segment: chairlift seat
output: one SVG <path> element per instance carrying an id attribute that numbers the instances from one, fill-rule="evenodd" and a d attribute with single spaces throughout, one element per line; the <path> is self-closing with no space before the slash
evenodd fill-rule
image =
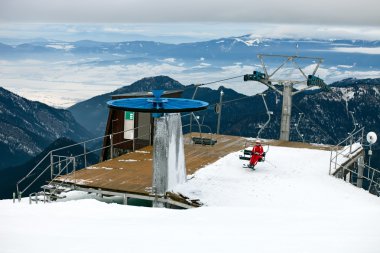
<path id="1" fill-rule="evenodd" d="M 210 145 L 215 145 L 217 142 L 217 140 L 215 140 L 208 138 L 192 137 L 192 140 L 194 144 Z"/>

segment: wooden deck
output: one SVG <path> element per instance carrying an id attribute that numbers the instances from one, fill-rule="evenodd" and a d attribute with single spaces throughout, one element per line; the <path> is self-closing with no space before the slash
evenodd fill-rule
<path id="1" fill-rule="evenodd" d="M 74 173 L 59 177 L 56 181 L 68 184 L 73 184 L 83 189 L 95 189 L 104 191 L 131 194 L 142 196 L 153 196 L 152 189 L 152 145 L 118 157 L 77 171 Z M 194 132 L 192 135 L 188 134 L 184 136 L 185 150 L 185 159 L 187 174 L 190 175 L 207 165 L 215 162 L 222 157 L 236 151 L 241 150 L 254 143 L 243 137 L 222 135 L 213 135 L 213 139 L 217 139 L 217 143 L 213 146 L 196 144 L 191 144 L 191 136 L 200 136 Z M 326 146 L 321 146 L 295 142 L 287 142 L 272 140 L 265 143 L 274 146 L 279 146 L 318 149 L 326 149 L 330 147 Z"/>
<path id="2" fill-rule="evenodd" d="M 127 193 L 141 195 L 152 195 L 152 177 L 153 173 L 152 166 L 152 145 L 118 157 L 77 171 L 74 173 L 59 177 L 54 181 L 63 182 L 70 184 L 74 184 L 81 187 L 99 189 L 106 191 Z M 214 146 L 194 144 L 190 144 L 190 135 L 185 135 L 184 139 L 185 145 L 185 158 L 187 174 L 192 174 L 203 167 L 216 161 L 220 158 L 232 152 L 243 149 L 246 141 L 243 137 L 230 136 L 220 135 L 216 136 L 217 142 Z"/>

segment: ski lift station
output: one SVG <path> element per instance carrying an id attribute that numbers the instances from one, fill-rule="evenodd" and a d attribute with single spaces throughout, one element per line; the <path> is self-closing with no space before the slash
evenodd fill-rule
<path id="1" fill-rule="evenodd" d="M 314 76 L 323 59 L 316 58 L 292 56 L 258 55 L 264 72 L 255 71 L 251 74 L 244 75 L 243 80 L 260 82 L 283 97 L 280 136 L 280 140 L 264 140 L 264 147 L 269 151 L 267 161 L 259 164 L 256 172 L 242 167 L 249 159 L 254 142 L 265 129 L 271 119 L 273 112 L 269 111 L 264 94 L 261 94 L 269 119 L 261 126 L 256 138 L 224 135 L 219 133 L 223 101 L 223 90 L 220 95 L 220 100 L 216 107 L 218 118 L 217 133 L 203 132 L 204 126 L 194 112 L 206 109 L 209 105 L 205 101 L 194 100 L 198 87 L 205 84 L 197 84 L 193 99 L 181 99 L 182 90 L 174 90 L 131 93 L 113 96 L 108 103 L 109 113 L 104 136 L 78 144 L 84 151 L 68 156 L 62 155 L 63 148 L 52 151 L 23 178 L 17 184 L 17 191 L 14 195 L 14 200 L 28 197 L 30 203 L 58 201 L 65 197 L 64 193 L 74 190 L 103 196 L 115 196 L 122 199 L 122 203 L 127 204 L 137 200 L 147 201 L 148 205 L 156 207 L 183 208 L 199 207 L 215 202 L 211 199 L 203 199 L 201 186 L 196 190 L 197 175 L 201 175 L 207 167 L 219 162 L 220 159 L 231 155 L 236 157 L 234 164 L 241 164 L 234 168 L 232 164 L 230 170 L 237 170 L 236 173 L 252 173 L 258 175 L 287 167 L 282 160 L 298 160 L 299 149 L 323 153 L 322 157 L 328 157 L 321 169 L 323 175 L 342 179 L 360 188 L 369 184 L 368 191 L 376 195 L 380 195 L 380 188 L 377 179 L 380 175 L 378 170 L 364 163 L 365 148 L 369 149 L 369 159 L 372 154 L 371 146 L 376 140 L 376 134 L 372 132 L 368 134 L 366 143 L 364 128 L 353 130 L 346 139 L 335 145 L 320 145 L 305 143 L 303 136 L 299 131 L 298 126 L 303 115 L 301 113 L 295 128 L 303 142 L 289 142 L 290 120 L 293 95 L 313 87 L 329 90 L 321 78 Z M 275 74 L 287 63 L 291 63 L 301 74 L 302 80 L 275 79 Z M 277 57 L 284 61 L 270 73 L 264 62 L 265 57 Z M 305 73 L 297 63 L 298 59 L 313 61 L 317 63 L 311 73 Z M 47 184 L 42 187 L 42 191 L 32 191 L 33 185 L 44 174 L 51 174 Z M 88 157 L 91 153 L 100 154 L 100 161 L 96 164 L 89 164 Z M 271 150 L 281 150 L 281 148 L 288 151 L 287 158 L 275 157 L 276 152 Z M 294 91 L 293 85 L 302 83 L 307 84 L 304 88 Z M 185 117 L 190 123 L 186 125 L 181 124 Z M 102 147 L 94 148 L 94 143 L 101 143 Z M 188 193 L 186 186 L 194 189 Z M 306 163 L 302 170 L 307 170 Z M 283 162 L 276 165 L 275 161 Z M 211 186 L 214 179 L 210 178 Z"/>
<path id="2" fill-rule="evenodd" d="M 345 139 L 333 145 L 307 143 L 299 127 L 305 114 L 298 114 L 295 126 L 290 124 L 293 95 L 313 87 L 329 90 L 322 80 L 315 75 L 323 59 L 306 57 L 300 58 L 314 61 L 316 66 L 309 74 L 297 64 L 298 56 L 260 56 L 263 72 L 256 70 L 250 74 L 218 80 L 220 82 L 234 78 L 262 83 L 283 97 L 279 140 L 262 139 L 273 114 L 267 106 L 265 94 L 260 94 L 265 107 L 267 117 L 256 136 L 233 136 L 220 133 L 224 102 L 224 92 L 220 93 L 219 103 L 214 107 L 217 117 L 216 133 L 212 133 L 198 116 L 202 111 L 214 106 L 196 99 L 197 88 L 205 84 L 197 84 L 192 99 L 183 99 L 181 90 L 156 90 L 113 96 L 107 103 L 109 113 L 104 136 L 51 151 L 24 177 L 18 181 L 12 200 L 0 200 L 0 217 L 8 217 L 2 221 L 0 236 L 0 251 L 9 252 L 41 252 L 40 245 L 48 252 L 53 248 L 61 252 L 91 251 L 96 252 L 121 252 L 119 247 L 135 252 L 151 252 L 156 250 L 193 252 L 195 247 L 213 252 L 251 252 L 253 248 L 263 252 L 378 252 L 380 212 L 380 171 L 371 166 L 372 147 L 377 141 L 376 133 L 357 127 L 355 116 L 351 113 L 354 128 Z M 257 139 L 261 140 L 266 156 L 254 169 L 246 167 Z M 288 62 L 301 72 L 301 79 L 276 78 L 275 74 Z M 272 71 L 264 64 L 264 57 L 278 57 L 283 63 Z M 14 229 L 26 225 L 33 227 L 51 227 L 53 223 L 56 229 L 42 229 L 40 233 L 29 233 L 25 236 L 25 231 Z M 301 142 L 289 141 L 290 127 L 295 128 Z M 99 156 L 99 163 L 89 159 L 93 153 Z M 61 251 L 55 245 L 62 245 L 62 238 L 68 238 Z M 43 186 L 35 185 L 42 179 L 47 181 Z M 190 211 L 168 210 L 170 209 L 194 209 Z M 138 208 L 134 206 L 143 206 L 155 208 Z M 305 86 L 295 89 L 299 83 Z M 21 218 L 28 215 L 27 222 Z M 40 243 L 41 236 L 47 240 Z M 23 244 L 17 241 L 22 236 Z"/>
<path id="3" fill-rule="evenodd" d="M 300 149 L 323 153 L 322 157 L 328 157 L 321 169 L 323 175 L 342 179 L 360 188 L 369 184 L 368 191 L 376 195 L 380 195 L 380 189 L 378 180 L 379 171 L 364 162 L 365 149 L 369 147 L 369 159 L 372 153 L 371 146 L 376 140 L 376 133 L 369 133 L 366 143 L 364 128 L 353 130 L 346 139 L 335 145 L 321 145 L 289 141 L 290 121 L 293 95 L 304 90 L 314 87 L 328 90 L 322 79 L 315 76 L 322 59 L 318 58 L 292 56 L 258 55 L 264 72 L 255 71 L 251 74 L 240 76 L 244 81 L 258 81 L 283 96 L 280 136 L 280 140 L 264 140 L 264 146 L 269 152 L 266 161 L 259 164 L 257 170 L 253 172 L 243 166 L 249 159 L 254 142 L 269 123 L 273 112 L 269 111 L 263 94 L 261 94 L 269 118 L 261 127 L 256 138 L 224 135 L 219 133 L 223 101 L 223 91 L 217 106 L 218 122 L 217 133 L 203 132 L 204 126 L 194 112 L 208 108 L 208 103 L 194 99 L 198 88 L 205 84 L 198 84 L 192 99 L 182 99 L 182 90 L 174 90 L 131 93 L 113 96 L 108 103 L 109 113 L 104 136 L 78 144 L 84 151 L 68 156 L 62 155 L 63 148 L 51 151 L 23 178 L 17 184 L 14 199 L 21 201 L 21 197 L 28 197 L 30 203 L 58 201 L 65 196 L 65 192 L 74 190 L 104 196 L 115 196 L 122 199 L 122 203 L 127 204 L 137 199 L 149 202 L 153 207 L 189 208 L 207 205 L 215 201 L 202 197 L 203 186 L 195 187 L 198 175 L 202 175 L 205 168 L 219 162 L 223 157 L 235 156 L 236 160 L 230 169 L 240 173 L 261 174 L 287 167 L 285 162 L 276 165 L 275 161 L 300 159 L 297 155 Z M 302 80 L 282 79 L 275 79 L 275 75 L 286 63 L 291 63 L 301 74 Z M 297 63 L 298 59 L 311 60 L 317 64 L 311 73 L 306 73 Z M 265 57 L 276 57 L 284 61 L 271 72 L 264 62 Z M 49 174 L 50 178 L 40 191 L 32 191 L 33 185 L 43 174 Z M 88 157 L 91 153 L 100 154 L 100 161 L 96 164 L 89 164 Z M 283 149 L 288 151 L 287 158 L 275 157 L 276 152 L 271 151 Z M 303 141 L 303 136 L 297 128 L 303 115 L 301 113 L 295 128 Z M 294 91 L 293 85 L 304 83 L 304 88 Z M 187 117 L 190 124 L 182 126 L 182 120 Z M 102 147 L 94 148 L 94 143 L 101 143 Z M 188 193 L 187 186 L 194 190 Z M 302 169 L 308 170 L 305 163 Z M 211 186 L 214 178 L 210 178 Z M 289 152 L 292 148 L 296 150 Z"/>

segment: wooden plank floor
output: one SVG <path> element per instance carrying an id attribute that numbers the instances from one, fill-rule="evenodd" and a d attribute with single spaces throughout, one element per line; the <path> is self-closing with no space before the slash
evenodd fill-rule
<path id="1" fill-rule="evenodd" d="M 136 194 L 145 195 L 151 194 L 152 178 L 152 145 L 131 153 L 76 171 L 76 173 L 60 177 L 56 181 L 64 181 L 70 183 L 74 183 L 80 186 L 85 187 L 113 191 Z M 191 144 L 191 135 L 188 134 L 184 136 L 185 150 L 185 159 L 188 176 L 207 165 L 213 163 L 222 157 L 232 152 L 244 149 L 245 146 L 252 144 L 244 137 L 221 135 L 212 135 L 217 139 L 217 143 L 213 146 L 207 145 Z M 274 140 L 266 142 L 270 145 L 302 148 L 321 149 L 325 149 L 328 147 L 295 142 L 286 142 Z M 192 136 L 200 136 L 194 132 Z"/>
<path id="2" fill-rule="evenodd" d="M 74 173 L 60 177 L 54 181 L 56 181 L 76 184 L 83 187 L 136 194 L 145 195 L 151 194 L 152 178 L 152 145 L 144 148 L 98 164 L 79 170 Z M 216 161 L 220 158 L 230 153 L 244 148 L 245 139 L 241 137 L 220 135 L 216 136 L 218 141 L 214 146 L 193 144 L 189 144 L 191 139 L 190 135 L 185 135 L 184 139 L 185 145 L 185 161 L 188 175 L 191 174 L 205 166 Z"/>

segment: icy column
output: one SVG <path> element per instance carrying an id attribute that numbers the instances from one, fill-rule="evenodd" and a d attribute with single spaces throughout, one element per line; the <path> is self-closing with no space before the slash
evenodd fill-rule
<path id="1" fill-rule="evenodd" d="M 186 181 L 186 171 L 184 157 L 184 149 L 183 142 L 181 118 L 179 113 L 172 113 L 159 118 L 155 118 L 154 152 L 153 155 L 153 185 L 157 195 L 164 195 L 167 190 L 172 188 L 178 184 Z M 162 206 L 161 204 L 155 203 L 155 206 Z"/>

